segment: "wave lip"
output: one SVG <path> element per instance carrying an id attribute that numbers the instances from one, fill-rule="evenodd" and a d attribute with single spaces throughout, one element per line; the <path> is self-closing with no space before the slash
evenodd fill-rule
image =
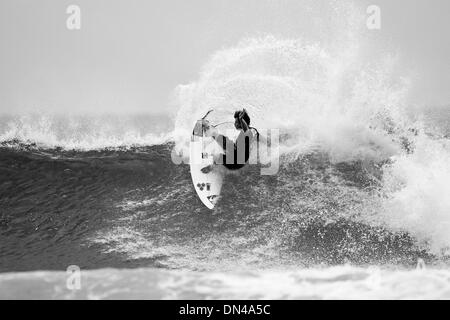
<path id="1" fill-rule="evenodd" d="M 148 146 L 167 143 L 171 138 L 172 123 L 168 116 L 160 115 L 148 115 L 144 114 L 126 115 L 68 115 L 46 114 L 25 114 L 23 115 L 3 115 L 0 119 L 0 144 L 13 146 L 19 143 L 27 145 L 35 145 L 41 148 L 61 148 L 65 150 L 78 150 L 83 151 L 132 146 Z"/>

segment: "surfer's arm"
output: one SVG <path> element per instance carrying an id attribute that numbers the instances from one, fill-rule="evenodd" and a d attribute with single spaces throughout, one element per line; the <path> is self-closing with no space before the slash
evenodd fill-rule
<path id="1" fill-rule="evenodd" d="M 226 151 L 224 147 L 225 146 L 235 146 L 234 142 L 227 137 L 223 135 L 219 134 L 215 134 L 217 135 L 212 135 L 212 136 L 219 145 Z M 225 140 L 225 145 L 224 143 Z"/>
<path id="2" fill-rule="evenodd" d="M 227 137 L 221 134 L 219 134 L 217 129 L 211 126 L 208 125 L 204 128 L 206 128 L 206 136 L 211 137 L 219 144 L 219 146 L 225 149 L 224 146 L 234 146 L 234 142 Z"/>
<path id="3" fill-rule="evenodd" d="M 247 132 L 249 128 L 248 124 L 246 122 L 243 118 L 244 112 L 241 112 L 239 116 L 239 120 L 242 128 L 244 132 Z M 244 111 L 246 110 L 244 109 L 243 109 Z"/>
<path id="4" fill-rule="evenodd" d="M 247 132 L 249 130 L 249 126 L 248 125 L 244 119 L 240 119 L 241 121 L 241 126 L 244 132 Z"/>

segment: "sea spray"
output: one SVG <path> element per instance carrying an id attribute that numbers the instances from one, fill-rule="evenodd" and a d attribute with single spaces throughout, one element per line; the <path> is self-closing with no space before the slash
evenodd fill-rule
<path id="1" fill-rule="evenodd" d="M 383 184 L 383 190 L 387 196 L 380 214 L 384 223 L 392 229 L 407 231 L 421 243 L 437 254 L 447 254 L 450 247 L 450 188 L 448 184 L 450 180 L 450 145 L 448 140 L 437 139 L 421 134 L 416 138 L 414 151 L 410 153 L 403 153 L 392 158 L 392 163 L 384 167 Z"/>
<path id="2" fill-rule="evenodd" d="M 106 148 L 126 148 L 134 146 L 148 146 L 164 143 L 171 139 L 171 132 L 174 123 L 167 117 L 163 115 L 141 114 L 120 115 L 116 114 L 93 115 L 89 114 L 84 115 L 40 113 L 29 113 L 21 114 L 1 115 L 0 120 L 0 142 L 4 145 L 16 146 L 20 144 L 33 144 L 42 148 L 60 148 L 66 150 L 96 150 Z"/>
<path id="3" fill-rule="evenodd" d="M 395 125 L 402 115 L 400 111 L 404 97 L 407 91 L 406 83 L 399 79 L 395 84 L 395 77 L 389 73 L 393 60 L 388 57 L 376 63 L 367 63 L 358 56 L 358 52 L 348 53 L 348 50 L 359 50 L 352 47 L 331 52 L 329 48 L 307 42 L 300 39 L 279 39 L 272 35 L 260 38 L 251 38 L 243 40 L 235 47 L 222 50 L 216 53 L 205 66 L 198 81 L 177 87 L 176 94 L 179 109 L 175 124 L 176 131 L 174 135 L 177 147 L 185 152 L 188 147 L 189 134 L 195 121 L 211 108 L 216 111 L 209 116 L 212 123 L 232 119 L 233 111 L 245 107 L 249 112 L 253 126 L 270 129 L 279 129 L 289 136 L 285 141 L 285 150 L 289 153 L 296 152 L 300 154 L 316 149 L 321 149 L 330 154 L 336 162 L 341 161 L 364 159 L 373 159 L 382 160 L 399 152 L 398 134 L 389 136 L 389 129 L 401 130 Z M 349 56 L 353 58 L 353 62 L 348 63 Z M 395 123 L 389 128 L 388 121 Z"/>

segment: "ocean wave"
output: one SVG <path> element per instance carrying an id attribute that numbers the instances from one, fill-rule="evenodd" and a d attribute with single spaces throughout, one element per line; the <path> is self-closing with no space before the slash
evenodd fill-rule
<path id="1" fill-rule="evenodd" d="M 448 138 L 431 124 L 408 112 L 407 100 L 410 86 L 408 78 L 394 72 L 397 58 L 394 54 L 368 60 L 364 53 L 367 44 L 350 25 L 345 28 L 334 28 L 336 40 L 328 44 L 304 38 L 283 38 L 272 35 L 245 38 L 234 46 L 219 50 L 206 62 L 197 80 L 178 86 L 172 95 L 178 111 L 175 119 L 138 115 L 81 116 L 42 114 L 7 115 L 0 118 L 1 201 L 0 244 L 4 257 L 0 262 L 0 271 L 64 268 L 74 260 L 87 268 L 116 267 L 157 267 L 209 271 L 220 270 L 232 271 L 245 265 L 257 269 L 283 268 L 299 266 L 309 269 L 321 264 L 392 265 L 409 266 L 421 258 L 431 263 L 447 263 L 450 240 L 448 236 L 450 204 L 448 200 L 450 172 Z M 193 124 L 210 109 L 214 109 L 209 118 L 214 124 L 232 119 L 233 112 L 244 107 L 248 109 L 253 127 L 280 130 L 280 171 L 274 176 L 261 176 L 258 165 L 249 165 L 237 174 L 225 176 L 222 197 L 213 211 L 206 209 L 195 194 L 187 165 L 172 163 L 172 151 L 187 155 Z M 447 116 L 434 117 L 448 124 Z"/>
<path id="2" fill-rule="evenodd" d="M 449 270 L 433 268 L 401 269 L 377 268 L 379 267 L 361 268 L 350 266 L 319 268 L 298 270 L 273 270 L 224 273 L 218 272 L 193 272 L 181 270 L 174 271 L 148 268 L 129 270 L 106 269 L 81 271 L 79 290 L 68 290 L 68 274 L 64 272 L 50 272 L 46 271 L 22 273 L 0 274 L 0 299 L 155 299 L 203 299 L 207 300 L 214 299 L 238 300 L 245 299 L 399 299 L 449 299 Z"/>
<path id="3" fill-rule="evenodd" d="M 448 182 L 450 178 L 450 144 L 448 139 L 432 139 L 421 135 L 415 142 L 414 152 L 393 157 L 392 163 L 384 167 L 383 182 L 383 191 L 386 196 L 379 218 L 391 229 L 400 230 L 405 230 L 421 242 L 425 244 L 436 254 L 447 254 L 450 247 L 450 239 L 449 235 L 450 225 L 450 200 L 448 196 L 450 189 Z"/>
<path id="4" fill-rule="evenodd" d="M 31 145 L 41 148 L 60 148 L 66 150 L 78 150 L 82 151 L 154 145 L 166 143 L 171 140 L 172 123 L 169 117 L 161 115 L 85 115 L 36 114 L 31 113 L 19 115 L 3 115 L 0 119 L 0 143 L 5 146 L 15 147 Z"/>
<path id="5" fill-rule="evenodd" d="M 408 81 L 398 80 L 397 76 L 391 73 L 396 60 L 390 56 L 382 57 L 376 62 L 365 62 L 357 47 L 344 43 L 337 47 L 325 47 L 319 43 L 312 43 L 302 39 L 280 39 L 274 36 L 244 39 L 237 46 L 221 50 L 215 53 L 205 65 L 197 81 L 178 87 L 174 94 L 178 109 L 174 133 L 177 149 L 187 153 L 189 135 L 194 123 L 210 109 L 215 111 L 208 117 L 213 124 L 232 118 L 233 112 L 244 107 L 249 111 L 252 126 L 263 129 L 276 129 L 290 134 L 280 151 L 301 154 L 319 149 L 329 154 L 336 162 L 365 159 L 382 160 L 401 152 L 401 137 L 407 138 L 415 125 L 403 111 L 405 107 L 404 99 L 408 91 Z"/>

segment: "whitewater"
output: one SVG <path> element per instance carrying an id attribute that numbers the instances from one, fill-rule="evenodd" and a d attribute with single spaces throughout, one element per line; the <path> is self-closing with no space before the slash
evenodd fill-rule
<path id="1" fill-rule="evenodd" d="M 0 298 L 128 299 L 349 299 L 450 298 L 449 250 L 450 246 L 450 106 L 412 106 L 408 99 L 412 80 L 395 69 L 402 54 L 387 52 L 374 58 L 368 53 L 371 47 L 355 29 L 360 17 L 348 9 L 349 23 L 336 23 L 334 40 L 302 37 L 284 37 L 272 34 L 249 36 L 232 46 L 219 49 L 205 62 L 196 80 L 175 87 L 170 100 L 176 111 L 167 115 L 129 115 L 51 114 L 47 113 L 5 114 L 0 117 Z M 196 120 L 213 108 L 210 121 L 216 124 L 232 117 L 234 110 L 247 108 L 254 128 L 280 130 L 280 169 L 275 175 L 262 176 L 259 169 L 271 160 L 262 156 L 260 165 L 248 166 L 238 175 L 226 175 L 222 197 L 213 211 L 204 208 L 195 195 L 187 164 L 173 162 L 174 154 L 188 161 L 190 133 Z M 66 289 L 66 268 L 74 263 L 82 269 L 82 288 L 78 292 Z"/>

